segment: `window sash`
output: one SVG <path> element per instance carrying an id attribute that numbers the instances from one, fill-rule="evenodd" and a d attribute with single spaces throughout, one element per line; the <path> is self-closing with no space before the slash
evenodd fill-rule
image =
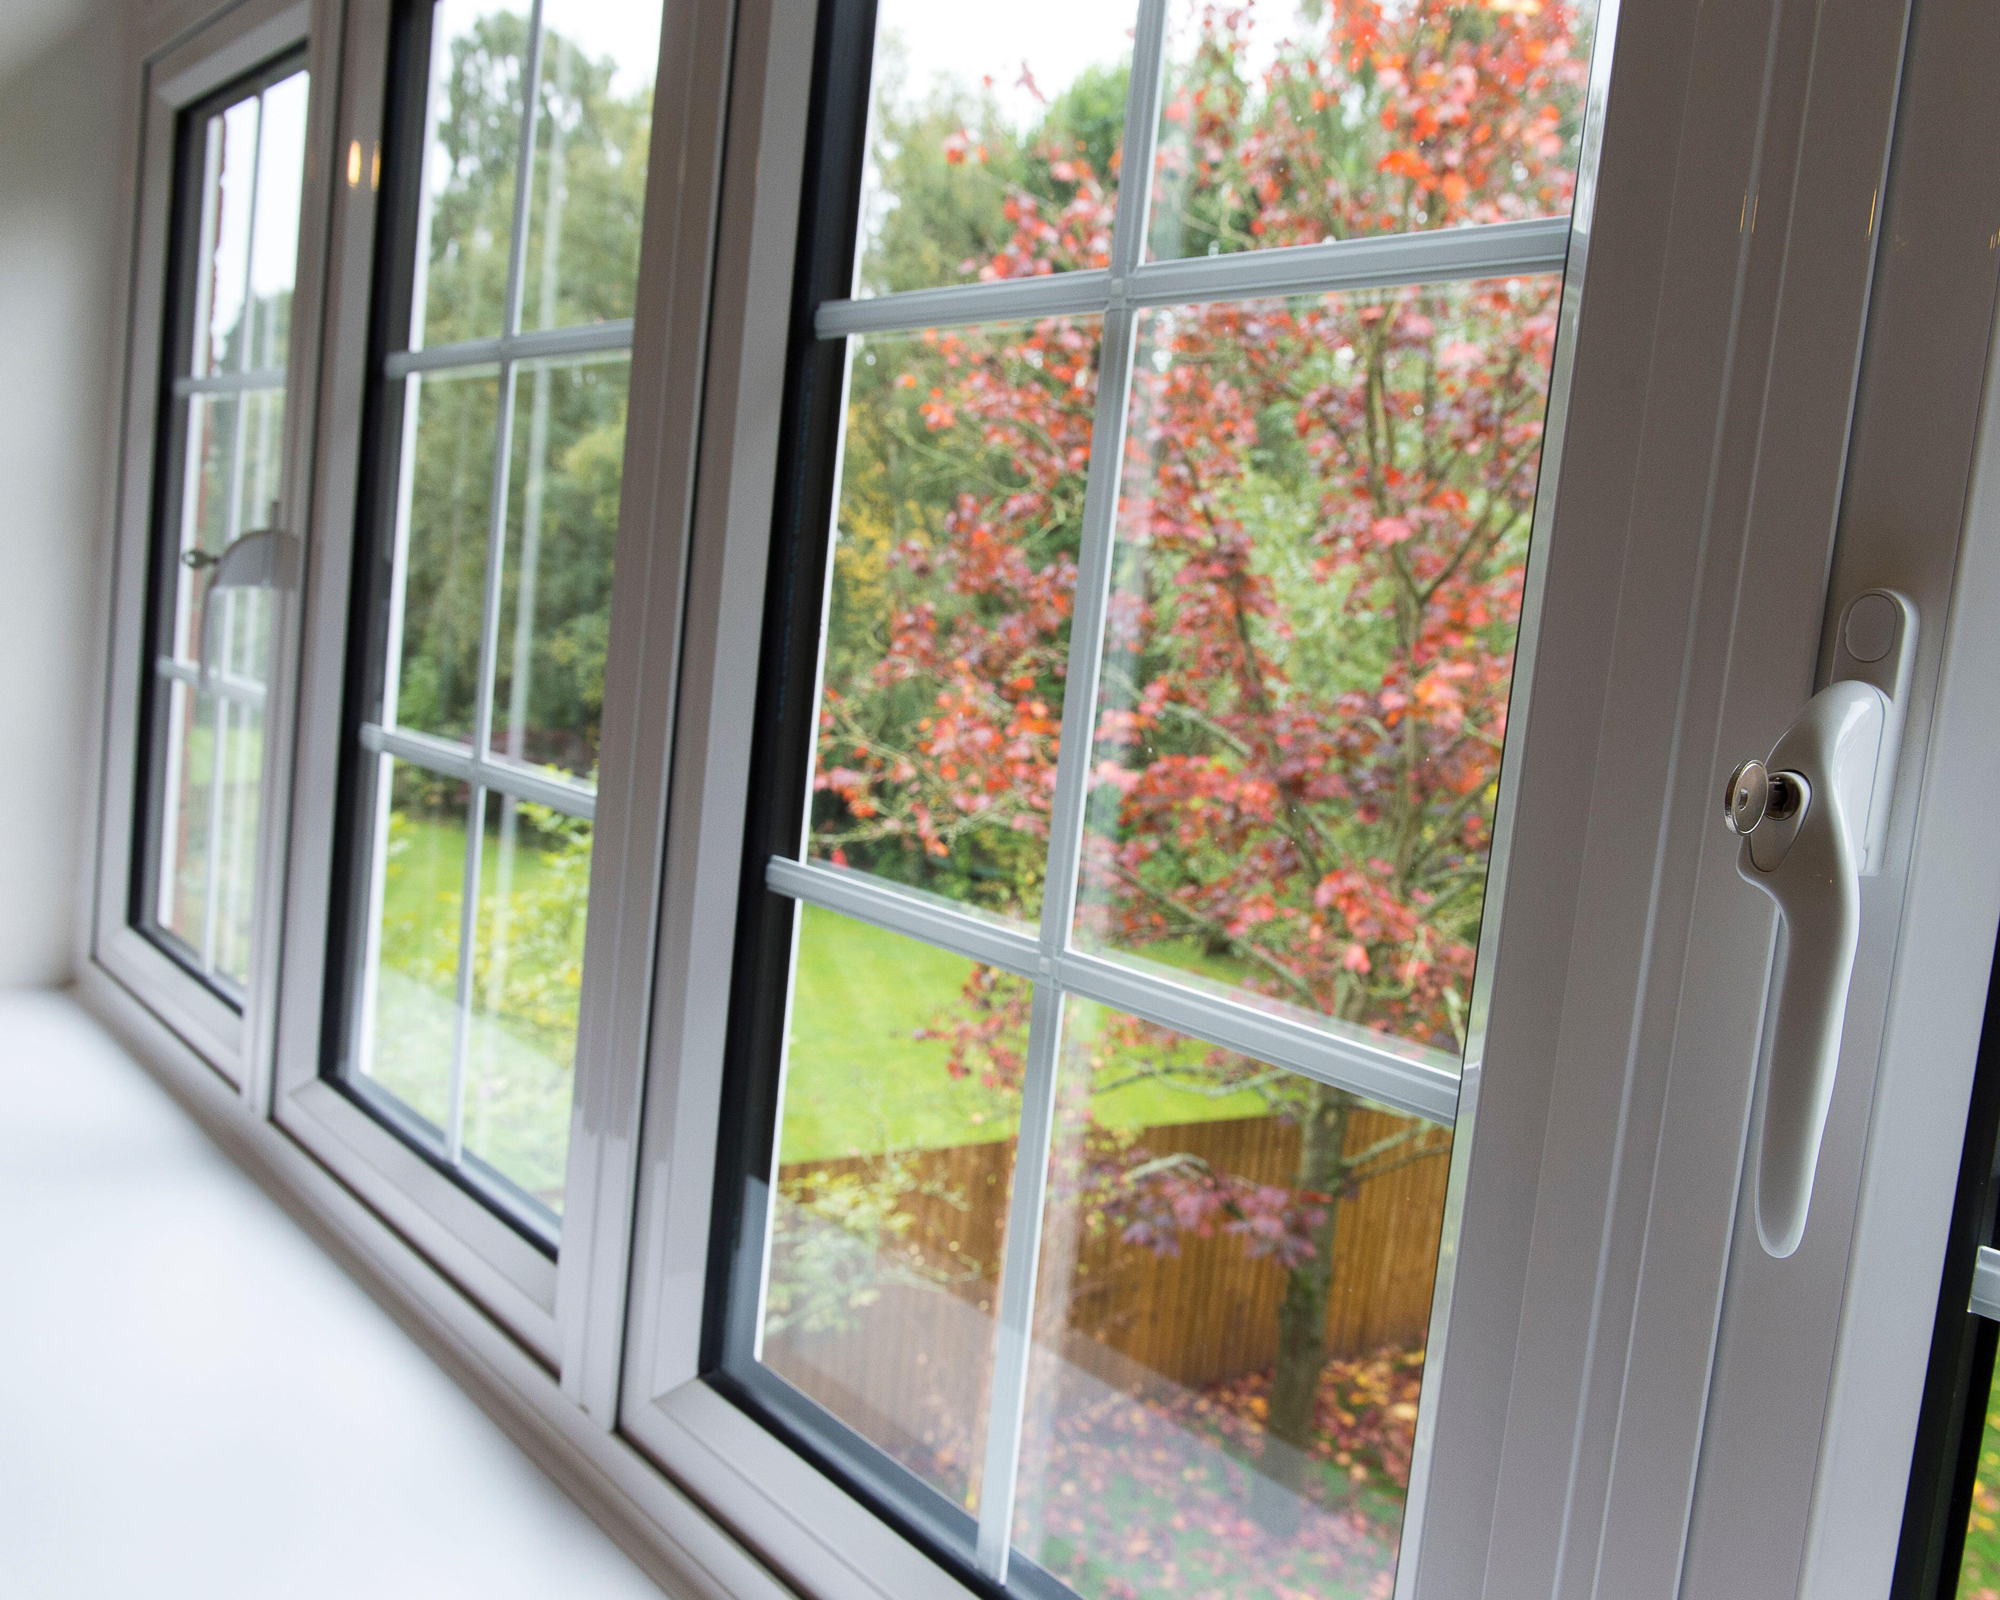
<path id="1" fill-rule="evenodd" d="M 995 1315 L 996 1341 L 974 1555 L 978 1571 L 997 1584 L 1007 1582 L 1065 1001 L 1070 996 L 1097 1002 L 1450 1128 L 1459 1116 L 1461 1057 L 1359 1028 L 1273 1015 L 1248 995 L 1226 997 L 1072 946 L 1090 761 L 1139 318 L 1147 308 L 1563 272 L 1568 261 L 1572 218 L 1561 216 L 1172 260 L 1146 260 L 1150 182 L 1119 185 L 1108 267 L 854 298 L 828 296 L 809 306 L 817 348 L 844 360 L 857 336 L 1083 314 L 1101 317 L 1098 375 L 1041 914 L 1034 933 L 857 872 L 777 852 L 761 862 L 761 881 L 777 895 L 853 917 L 1033 980 L 1017 1148 Z M 1139 0 L 1120 161 L 1126 174 L 1153 171 L 1165 64 L 1166 0 Z M 754 1392 L 772 1390 L 753 1363 L 739 1371 L 744 1323 L 739 1307 L 726 1319 L 736 1335 L 726 1368 Z M 764 1263 L 740 1254 L 728 1294 L 748 1298 Z M 1440 1285 L 1452 1271 L 1454 1208 L 1440 1252 Z M 832 521 L 799 535 L 833 540 Z"/>

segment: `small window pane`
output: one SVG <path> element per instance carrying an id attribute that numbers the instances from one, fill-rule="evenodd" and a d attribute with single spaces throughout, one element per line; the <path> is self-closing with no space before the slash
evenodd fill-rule
<path id="1" fill-rule="evenodd" d="M 441 1136 L 450 1119 L 452 1065 L 456 1048 L 458 959 L 470 794 L 466 785 L 384 757 L 377 766 L 376 879 L 363 991 L 359 1057 L 360 1073 L 424 1119 Z"/>
<path id="2" fill-rule="evenodd" d="M 854 341 L 808 846 L 812 855 L 1005 915 L 1032 919 L 1039 911 L 1097 375 L 1099 331 L 1095 318 Z"/>
<path id="3" fill-rule="evenodd" d="M 249 264 L 252 335 L 248 366 L 259 369 L 282 369 L 288 357 L 292 295 L 296 270 L 301 189 L 298 175 L 303 168 L 307 103 L 307 75 L 299 71 L 263 92 L 256 223 Z"/>
<path id="4" fill-rule="evenodd" d="M 467 1056 L 465 1147 L 552 1214 L 561 1214 L 567 1155 L 592 836 L 591 825 L 541 806 L 488 793 L 485 804 Z"/>
<path id="5" fill-rule="evenodd" d="M 191 551 L 218 556 L 231 540 L 241 492 L 236 468 L 243 449 L 241 424 L 247 396 L 225 395 L 194 395 L 187 403 L 186 455 L 173 553 L 180 557 Z M 208 570 L 177 561 L 161 575 L 172 589 L 167 634 L 169 652 L 177 659 L 196 665 L 201 609 L 208 588 Z"/>
<path id="6" fill-rule="evenodd" d="M 420 275 L 411 328 L 412 346 L 438 346 L 502 333 L 530 30 L 527 5 L 499 0 L 437 0 L 432 27 L 430 95 L 421 205 Z"/>
<path id="7" fill-rule="evenodd" d="M 403 548 L 400 552 L 401 616 L 392 616 L 398 665 L 393 703 L 383 716 L 400 726 L 464 742 L 471 739 L 476 705 L 498 414 L 499 378 L 489 367 L 411 376 L 404 401 L 414 414 L 406 463 Z"/>
<path id="8" fill-rule="evenodd" d="M 1957 1600 L 2000 1600 L 2000 1372 L 1996 1372 L 1996 1382 L 1983 1401 L 1983 1430 L 1956 1591 Z"/>
<path id="9" fill-rule="evenodd" d="M 1088 1600 L 1172 1593 L 1235 1597 L 1386 1594 L 1394 1566 L 1409 1471 L 1450 1145 L 1448 1132 L 1084 1001 L 1070 1001 L 1064 1026 L 1057 1134 L 1042 1247 L 1015 1527 L 1016 1547 Z"/>
<path id="10" fill-rule="evenodd" d="M 201 969 L 240 987 L 248 979 L 263 748 L 261 707 L 197 691 L 177 681 L 163 685 L 167 721 L 156 916 L 160 930 L 173 938 Z"/>
<path id="11" fill-rule="evenodd" d="M 630 368 L 630 358 L 622 354 L 578 362 L 525 364 L 515 370 L 513 449 L 492 716 L 492 753 L 594 779 L 596 775 Z"/>
<path id="12" fill-rule="evenodd" d="M 992 6 L 941 5 L 925 0 L 880 0 L 858 250 L 857 292 L 866 295 L 1105 264 L 1108 260 L 1136 6 L 1133 0 L 1031 0 Z"/>
<path id="13" fill-rule="evenodd" d="M 1336 1022 L 1370 1028 L 1457 1056 L 1462 1046 L 1534 498 L 1558 283 L 1540 279 L 1379 291 L 1148 313 L 1141 327 L 1095 742 L 1077 937 L 1085 946 L 1142 958 Z"/>
<path id="14" fill-rule="evenodd" d="M 960 958 L 814 908 L 803 908 L 797 939 L 760 1360 L 957 1505 L 976 1510 L 1019 1096 L 987 1082 L 993 1062 L 1018 1062 L 1026 1044 L 1026 985 Z M 986 1026 L 978 1040 L 951 1037 L 942 1019 L 959 1005 L 976 1008 Z"/>
<path id="15" fill-rule="evenodd" d="M 197 298 L 194 371 L 197 375 L 243 369 L 247 356 L 246 297 L 251 249 L 252 208 L 256 181 L 259 100 L 254 96 L 230 106 L 208 121 L 205 132 L 205 168 L 195 291 Z"/>
<path id="16" fill-rule="evenodd" d="M 1566 216 L 1571 209 L 1595 5 L 1563 0 L 1517 5 L 1462 5 L 1430 0 L 1394 7 L 1344 7 L 1280 0 L 1252 7 L 1222 7 L 1203 0 L 1173 0 L 1149 243 L 1154 256 L 1173 258 L 1543 216 Z"/>
<path id="17" fill-rule="evenodd" d="M 653 84 L 658 62 L 661 9 L 657 4 L 550 6 L 545 10 L 541 86 L 522 310 L 524 328 L 550 328 L 630 318 L 633 311 L 651 129 Z"/>

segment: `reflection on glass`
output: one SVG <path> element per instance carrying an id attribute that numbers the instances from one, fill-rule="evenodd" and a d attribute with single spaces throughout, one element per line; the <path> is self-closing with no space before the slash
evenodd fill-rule
<path id="1" fill-rule="evenodd" d="M 991 1369 L 994 1316 L 1013 1166 L 1019 1066 L 1026 1035 L 1026 985 L 966 960 L 814 908 L 803 908 L 796 949 L 760 1359 L 954 1503 L 976 1510 Z M 980 1025 L 964 1028 L 946 1016 L 961 1005 L 977 1013 Z"/>
<path id="2" fill-rule="evenodd" d="M 2000 1600 L 2000 1381 L 1984 1397 L 1983 1433 L 1956 1588 L 1956 1600 Z"/>
<path id="3" fill-rule="evenodd" d="M 362 997 L 359 1061 L 361 1073 L 443 1133 L 449 1123 L 457 1012 L 458 955 L 470 796 L 466 785 L 384 757 L 377 765 L 375 878 Z"/>
<path id="4" fill-rule="evenodd" d="M 1392 7 L 1343 7 L 1293 0 L 1239 7 L 1198 0 L 1172 0 L 1149 243 L 1158 258 L 1187 257 L 1396 232 L 1569 214 L 1589 58 L 1591 3 L 1462 4 L 1428 0 Z"/>
<path id="5" fill-rule="evenodd" d="M 1150 312 L 1141 327 L 1095 743 L 1077 938 L 1087 946 L 1132 954 L 1314 1014 L 1458 1054 L 1470 987 L 1535 487 L 1558 286 L 1553 280 L 1510 280 Z"/>
<path id="6" fill-rule="evenodd" d="M 238 532 L 235 514 L 241 503 L 237 468 L 243 448 L 243 411 L 258 395 L 193 395 L 187 402 L 186 454 L 181 487 L 177 553 L 197 551 L 218 556 Z M 199 645 L 198 628 L 209 575 L 206 567 L 191 567 L 180 560 L 164 575 L 172 590 L 168 648 L 177 659 L 193 663 Z"/>
<path id="7" fill-rule="evenodd" d="M 857 270 L 857 293 L 876 294 L 1067 268 L 1103 266 L 1108 259 L 1134 18 L 1134 0 L 1023 0 L 996 6 L 935 5 L 921 0 L 880 0 Z"/>
<path id="8" fill-rule="evenodd" d="M 250 337 L 247 367 L 274 371 L 283 367 L 288 357 L 291 307 L 297 256 L 307 104 L 307 75 L 300 71 L 269 87 L 262 96 L 255 227 L 248 260 Z"/>
<path id="9" fill-rule="evenodd" d="M 1349 1094 L 1073 999 L 1064 1025 L 1056 1141 L 1042 1246 L 1015 1525 L 1016 1548 L 1090 1600 L 1173 1593 L 1261 1600 L 1293 1595 L 1370 1596 L 1388 1592 L 1409 1470 L 1450 1143 L 1447 1131 L 1371 1106 Z"/>
<path id="10" fill-rule="evenodd" d="M 823 677 L 810 847 L 813 855 L 998 912 L 1032 918 L 1039 908 L 1097 373 L 1098 325 L 1093 318 L 889 337 L 854 341 Z"/>
<path id="11" fill-rule="evenodd" d="M 430 53 L 431 79 L 422 183 L 418 274 L 411 328 L 412 346 L 435 346 L 502 333 L 530 27 L 527 5 L 506 0 L 438 0 L 433 17 Z"/>
<path id="12" fill-rule="evenodd" d="M 235 103 L 207 122 L 205 133 L 205 167 L 197 267 L 194 372 L 198 375 L 241 369 L 245 364 L 246 343 L 245 312 L 251 250 L 252 208 L 257 175 L 259 100 L 254 97 Z"/>
<path id="13" fill-rule="evenodd" d="M 172 937 L 203 970 L 240 985 L 248 979 L 256 840 L 263 752 L 261 708 L 170 681 L 162 696 L 165 728 L 158 878 L 154 915 L 160 931 Z"/>
<path id="14" fill-rule="evenodd" d="M 547 328 L 630 318 L 633 311 L 659 42 L 660 8 L 657 4 L 545 6 L 540 88 L 522 306 L 522 327 Z"/>
<path id="15" fill-rule="evenodd" d="M 494 687 L 492 753 L 594 779 L 596 774 L 630 360 L 620 354 L 577 362 L 522 364 L 515 375 L 513 449 Z"/>
<path id="16" fill-rule="evenodd" d="M 471 738 L 477 694 L 499 389 L 498 373 L 491 367 L 410 376 L 404 400 L 410 412 L 398 557 L 401 605 L 395 633 L 399 654 L 392 704 L 384 707 L 384 722 L 463 741 Z"/>
<path id="17" fill-rule="evenodd" d="M 490 793 L 485 798 L 467 1049 L 464 1139 L 466 1148 L 553 1214 L 562 1210 L 589 880 L 591 824 L 531 803 Z"/>

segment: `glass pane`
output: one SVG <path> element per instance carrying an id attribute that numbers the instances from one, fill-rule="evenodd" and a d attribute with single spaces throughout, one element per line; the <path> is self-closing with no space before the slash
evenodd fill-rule
<path id="1" fill-rule="evenodd" d="M 207 121 L 204 137 L 204 176 L 200 211 L 194 319 L 194 372 L 198 375 L 242 369 L 246 355 L 245 301 L 248 281 L 259 111 L 257 98 L 242 100 Z"/>
<path id="2" fill-rule="evenodd" d="M 1064 1026 L 1056 1142 L 1041 1256 L 1015 1530 L 1017 1548 L 1089 1599 L 1177 1593 L 1262 1600 L 1294 1595 L 1369 1596 L 1388 1593 L 1407 1485 L 1450 1146 L 1449 1132 L 1360 1102 L 1354 1096 L 1073 999 Z"/>
<path id="3" fill-rule="evenodd" d="M 633 309 L 651 127 L 653 85 L 658 63 L 661 8 L 656 4 L 586 5 L 545 6 L 541 85 L 522 312 L 523 327 L 546 328 L 629 318 Z"/>
<path id="4" fill-rule="evenodd" d="M 1156 257 L 1186 257 L 1395 232 L 1569 214 L 1589 60 L 1592 5 L 1560 0 L 1529 4 L 1456 4 L 1434 0 L 1394 6 L 1325 6 L 1313 0 L 1281 0 L 1259 7 L 1222 7 L 1200 0 L 1176 0 L 1172 7 L 1149 245 Z"/>
<path id="5" fill-rule="evenodd" d="M 1984 1398 L 1983 1430 L 1956 1591 L 1957 1600 L 2000 1600 L 2000 1372 L 1996 1372 L 1996 1380 Z"/>
<path id="6" fill-rule="evenodd" d="M 241 495 L 237 469 L 242 449 L 241 426 L 246 397 L 231 395 L 195 395 L 187 401 L 187 430 L 177 534 L 169 548 L 174 555 L 194 551 L 218 556 L 233 537 L 234 517 Z M 208 572 L 178 561 L 163 575 L 172 586 L 171 610 L 165 631 L 168 651 L 179 660 L 195 664 L 202 603 L 207 591 Z"/>
<path id="7" fill-rule="evenodd" d="M 213 947 L 206 965 L 239 985 L 249 980 L 257 844 L 263 758 L 263 712 L 259 705 L 223 699 L 215 714 L 222 750 L 217 764 L 223 785 L 217 819 Z"/>
<path id="8" fill-rule="evenodd" d="M 442 1132 L 449 1123 L 452 1062 L 455 1048 L 457 978 L 470 795 L 466 784 L 382 757 L 377 766 L 372 852 L 374 882 L 359 1029 L 358 1071 Z"/>
<path id="9" fill-rule="evenodd" d="M 269 369 L 283 367 L 287 359 L 292 296 L 297 258 L 307 102 L 307 76 L 302 70 L 266 89 L 262 99 L 257 205 L 249 267 L 252 337 L 248 366 Z"/>
<path id="10" fill-rule="evenodd" d="M 796 948 L 760 1357 L 764 1363 L 955 1503 L 976 1508 L 990 1379 L 994 1317 L 1013 1167 L 1019 1065 L 1026 1039 L 1026 984 L 933 948 L 812 908 L 802 908 Z M 978 1024 L 961 1028 L 949 1018 L 974 1013 Z"/>
<path id="11" fill-rule="evenodd" d="M 401 615 L 392 617 L 392 698 L 383 711 L 383 721 L 465 742 L 471 738 L 477 693 L 493 483 L 499 377 L 493 368 L 415 375 L 407 380 L 406 403 L 414 415 L 406 426 L 405 497 L 400 557 Z"/>
<path id="12" fill-rule="evenodd" d="M 412 346 L 438 346 L 501 333 L 519 157 L 529 26 L 528 6 L 503 0 L 437 0 L 432 26 L 430 98 L 422 193 L 418 272 L 411 331 Z"/>
<path id="13" fill-rule="evenodd" d="M 1032 919 L 1039 909 L 1097 374 L 1099 329 L 1093 318 L 853 341 L 810 827 L 810 854 L 995 912 Z"/>
<path id="14" fill-rule="evenodd" d="M 1534 495 L 1559 284 L 1539 278 L 1150 312 L 1141 325 L 1076 933 L 1080 943 L 1162 965 L 1321 1018 L 1377 1030 L 1458 1056 L 1468 1002 Z"/>
<path id="15" fill-rule="evenodd" d="M 466 1147 L 552 1214 L 562 1209 L 586 917 L 592 831 L 591 824 L 524 801 L 486 795 L 467 1066 L 464 1138 Z"/>
<path id="16" fill-rule="evenodd" d="M 1024 0 L 996 6 L 939 5 L 922 0 L 880 0 L 857 264 L 857 293 L 866 295 L 1107 264 L 1136 0 Z"/>
<path id="17" fill-rule="evenodd" d="M 159 821 L 159 856 L 154 915 L 161 930 L 176 937 L 197 960 L 207 941 L 209 920 L 207 892 L 215 833 L 216 771 L 216 700 L 198 694 L 182 683 L 170 681 L 160 685 L 166 714 Z"/>
<path id="18" fill-rule="evenodd" d="M 593 781 L 596 775 L 630 365 L 629 356 L 620 355 L 564 364 L 537 363 L 516 368 L 507 539 L 503 570 L 492 724 L 494 754 L 557 768 Z"/>

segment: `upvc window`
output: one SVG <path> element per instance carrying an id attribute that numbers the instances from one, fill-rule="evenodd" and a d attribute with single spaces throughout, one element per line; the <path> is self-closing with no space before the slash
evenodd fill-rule
<path id="1" fill-rule="evenodd" d="M 1264 14 L 1119 2 L 985 20 L 887 1 L 839 8 L 828 27 L 788 428 L 799 487 L 781 508 L 760 714 L 733 1015 L 721 1230 L 729 1261 L 708 1336 L 717 1386 L 821 1459 L 948 1562 L 1032 1592 L 1152 1593 L 1196 1578 L 1238 1592 L 1370 1592 L 1390 1582 L 1410 1475 L 1555 333 L 1590 49 L 1587 11 L 1417 8 L 1367 22 L 1313 6 Z M 1466 85 L 1439 124 L 1435 81 Z"/>
<path id="2" fill-rule="evenodd" d="M 551 1249 L 560 1231 L 589 879 L 604 668 L 658 22 L 652 8 L 441 1 L 404 10 L 390 110 L 379 321 L 363 469 L 367 483 L 351 645 L 360 687 L 349 708 L 340 830 L 347 851 L 327 1018 L 329 1074 L 430 1158 Z"/>
<path id="3" fill-rule="evenodd" d="M 300 214 L 308 84 L 301 54 L 290 54 L 182 114 L 178 131 L 169 380 L 162 398 L 145 792 L 133 902 L 134 921 L 231 1005 L 239 1008 L 250 973 L 273 618 L 269 588 L 235 582 L 247 556 L 268 573 L 279 510 L 285 444 L 286 379 Z"/>

